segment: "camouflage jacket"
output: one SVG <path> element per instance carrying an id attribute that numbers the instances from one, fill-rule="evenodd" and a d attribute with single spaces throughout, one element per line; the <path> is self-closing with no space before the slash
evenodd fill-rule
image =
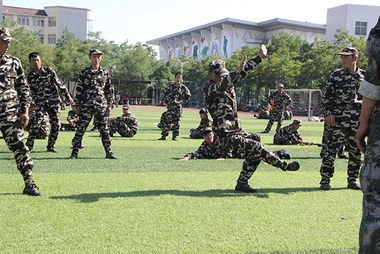
<path id="1" fill-rule="evenodd" d="M 190 159 L 210 159 L 227 158 L 232 156 L 228 153 L 226 153 L 226 151 L 217 136 L 215 136 L 215 140 L 214 142 L 210 147 L 204 140 L 201 144 L 197 150 L 197 151 L 186 154 L 185 157 L 187 157 Z"/>
<path id="2" fill-rule="evenodd" d="M 191 95 L 190 91 L 189 90 L 184 84 L 180 84 L 180 86 L 178 86 L 174 83 L 170 85 L 165 89 L 162 101 L 166 103 L 167 103 L 167 109 L 170 110 L 176 110 L 181 109 L 184 103 L 190 99 Z"/>
<path id="3" fill-rule="evenodd" d="M 237 113 L 237 107 L 236 94 L 234 88 L 237 83 L 243 78 L 257 65 L 261 62 L 261 57 L 257 57 L 249 60 L 245 66 L 243 71 L 241 72 L 236 71 L 232 72 L 221 81 L 217 83 L 211 80 L 206 84 L 203 88 L 205 94 L 205 98 L 206 104 L 213 121 L 213 127 L 218 135 L 228 132 L 233 132 L 240 128 L 239 120 Z"/>
<path id="4" fill-rule="evenodd" d="M 138 127 L 138 122 L 134 114 L 129 112 L 127 114 L 123 114 L 123 115 L 116 118 L 116 121 L 120 124 L 125 124 L 125 125 L 136 133 L 137 133 Z"/>
<path id="5" fill-rule="evenodd" d="M 360 111 L 361 105 L 362 96 L 358 92 L 360 84 L 364 77 L 365 71 L 357 67 L 356 73 L 352 74 L 343 68 L 339 69 L 335 70 L 331 73 L 327 82 L 324 86 L 321 87 L 322 95 L 323 114 L 325 117 L 331 114 L 336 116 L 340 116 L 344 110 L 352 110 Z"/>
<path id="6" fill-rule="evenodd" d="M 14 57 L 4 54 L 0 60 L 0 104 L 7 103 L 5 104 L 14 103 L 19 103 L 19 112 L 23 114 L 27 111 L 30 105 L 31 100 L 30 93 L 30 88 L 23 70 L 20 60 Z"/>
<path id="7" fill-rule="evenodd" d="M 32 105 L 35 106 L 36 104 L 45 103 L 47 102 L 49 105 L 53 105 L 61 103 L 61 95 L 69 99 L 69 94 L 67 88 L 60 81 L 57 76 L 57 75 L 53 69 L 49 67 L 43 68 L 42 66 L 40 74 L 32 70 L 28 74 L 27 79 L 30 86 L 32 98 Z"/>
<path id="8" fill-rule="evenodd" d="M 290 105 L 292 101 L 289 95 L 285 92 L 274 91 L 273 94 L 272 92 L 268 98 L 268 103 L 269 103 L 273 106 L 272 110 L 275 111 L 284 111 L 286 107 Z"/>
<path id="9" fill-rule="evenodd" d="M 104 107 L 113 105 L 114 101 L 114 89 L 111 83 L 111 79 L 109 74 L 106 70 L 101 67 L 96 71 L 92 71 L 91 67 L 83 69 L 80 73 L 76 88 L 76 95 L 74 100 L 77 106 L 81 107 L 83 106 L 88 107 L 95 106 L 99 106 Z"/>
<path id="10" fill-rule="evenodd" d="M 294 129 L 293 124 L 291 124 L 282 128 L 275 134 L 273 143 L 276 144 L 300 144 L 302 141 L 299 131 Z"/>

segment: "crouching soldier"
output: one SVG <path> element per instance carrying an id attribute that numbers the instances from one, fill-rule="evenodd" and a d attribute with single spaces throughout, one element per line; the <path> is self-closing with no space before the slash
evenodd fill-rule
<path id="1" fill-rule="evenodd" d="M 137 133 L 138 127 L 138 122 L 135 116 L 132 112 L 129 111 L 129 104 L 123 106 L 123 115 L 113 119 L 110 119 L 109 124 L 110 131 L 110 135 L 113 136 L 113 134 L 117 132 L 118 133 L 123 137 L 132 137 Z"/>

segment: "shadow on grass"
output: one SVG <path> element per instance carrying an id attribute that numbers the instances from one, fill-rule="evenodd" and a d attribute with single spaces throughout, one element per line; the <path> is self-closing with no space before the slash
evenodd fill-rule
<path id="1" fill-rule="evenodd" d="M 250 196 L 258 198 L 269 198 L 269 193 L 286 194 L 301 192 L 307 192 L 320 191 L 319 188 L 264 188 L 262 189 L 257 189 L 257 193 L 247 193 L 237 192 L 231 189 L 216 189 L 201 191 L 179 190 L 149 190 L 126 192 L 95 193 L 84 193 L 76 195 L 62 196 L 53 196 L 49 198 L 54 199 L 71 199 L 76 200 L 83 203 L 92 203 L 97 201 L 102 198 L 120 198 L 153 196 L 170 195 L 176 196 L 195 197 L 216 198 L 237 197 L 246 196 Z M 338 190 L 345 189 L 347 188 L 333 188 L 330 190 Z"/>
<path id="2" fill-rule="evenodd" d="M 246 252 L 246 254 L 352 254 L 357 253 L 358 249 L 356 248 L 347 248 L 345 249 L 321 249 L 315 250 L 295 251 L 286 251 L 280 250 L 282 251 L 266 252 L 253 252 L 255 251 L 250 252 Z"/>

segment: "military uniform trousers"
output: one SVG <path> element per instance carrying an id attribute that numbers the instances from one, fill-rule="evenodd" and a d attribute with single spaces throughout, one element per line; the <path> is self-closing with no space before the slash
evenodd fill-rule
<path id="1" fill-rule="evenodd" d="M 4 139 L 9 149 L 13 152 L 17 167 L 23 178 L 26 185 L 32 183 L 33 179 L 32 175 L 33 163 L 28 149 L 24 143 L 24 134 L 22 129 L 22 125 L 20 119 L 18 115 L 18 105 L 14 103 L 0 103 L 0 129 L 2 133 Z"/>
<path id="2" fill-rule="evenodd" d="M 31 150 L 34 145 L 34 141 L 37 137 L 39 131 L 41 127 L 44 123 L 44 119 L 46 112 L 49 117 L 50 128 L 50 132 L 47 145 L 47 148 L 54 148 L 58 135 L 60 128 L 60 112 L 61 108 L 60 104 L 50 105 L 46 103 L 44 104 L 37 104 L 36 107 L 35 115 L 32 121 L 29 131 L 29 135 L 26 144 Z"/>
<path id="3" fill-rule="evenodd" d="M 123 121 L 121 117 L 116 117 L 118 118 L 109 121 L 109 130 L 111 135 L 117 132 L 120 136 L 125 137 L 132 137 L 136 134 L 136 130 L 131 128 Z"/>
<path id="4" fill-rule="evenodd" d="M 244 159 L 242 169 L 239 176 L 237 180 L 239 183 L 246 184 L 256 170 L 261 161 L 262 160 L 267 163 L 275 167 L 283 169 L 287 166 L 287 162 L 281 160 L 271 152 L 265 149 L 261 143 L 253 139 L 249 136 L 237 132 L 235 133 L 228 134 L 222 139 L 222 144 L 227 151 L 231 149 L 233 154 L 240 154 Z"/>
<path id="5" fill-rule="evenodd" d="M 335 123 L 327 128 L 324 134 L 326 143 L 324 145 L 325 147 L 322 154 L 322 164 L 320 169 L 321 179 L 320 184 L 330 183 L 330 178 L 333 177 L 334 171 L 334 164 L 337 152 L 342 145 L 346 145 L 345 149 L 348 153 L 349 158 L 347 171 L 348 179 L 347 177 L 348 182 L 353 182 L 358 178 L 359 174 L 360 167 L 362 163 L 360 150 L 357 147 L 355 139 L 355 135 L 358 128 L 358 124 L 359 112 L 346 112 L 343 116 L 339 116 L 335 117 Z"/>
<path id="6" fill-rule="evenodd" d="M 270 112 L 269 120 L 266 127 L 264 131 L 267 132 L 269 132 L 270 131 L 272 127 L 274 122 L 277 121 L 277 125 L 276 132 L 281 128 L 283 119 L 283 112 L 282 110 L 272 109 Z"/>
<path id="7" fill-rule="evenodd" d="M 91 105 L 87 105 L 89 106 L 84 106 L 80 108 L 79 119 L 77 125 L 77 129 L 74 137 L 72 140 L 73 151 L 78 151 L 82 144 L 82 139 L 89 124 L 92 118 L 98 122 L 99 126 L 99 130 L 101 137 L 102 142 L 105 152 L 108 153 L 111 151 L 111 142 L 109 130 L 107 122 L 108 118 L 106 114 L 106 107 L 97 106 Z"/>
<path id="8" fill-rule="evenodd" d="M 171 110 L 169 110 L 165 111 L 162 115 L 158 127 L 162 130 L 161 135 L 164 136 L 168 136 L 170 130 L 171 131 L 172 131 L 175 137 L 179 135 L 180 124 L 180 120 L 182 115 L 182 109 L 176 109 L 178 108 Z"/>

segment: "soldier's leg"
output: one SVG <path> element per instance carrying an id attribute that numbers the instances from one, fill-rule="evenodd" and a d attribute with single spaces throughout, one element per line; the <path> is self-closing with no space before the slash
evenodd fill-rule
<path id="1" fill-rule="evenodd" d="M 96 113 L 94 114 L 94 118 L 98 124 L 98 126 L 101 137 L 103 147 L 106 153 L 106 158 L 111 159 L 116 159 L 111 150 L 111 140 L 107 123 L 108 119 L 106 114 L 106 110 L 107 109 L 103 108 L 102 109 L 98 109 Z"/>
<path id="2" fill-rule="evenodd" d="M 275 120 L 275 114 L 271 111 L 270 113 L 269 120 L 265 129 L 263 132 L 264 133 L 268 133 L 270 131 Z"/>
<path id="3" fill-rule="evenodd" d="M 330 180 L 334 174 L 334 164 L 336 156 L 337 151 L 341 145 L 345 142 L 344 134 L 341 129 L 342 127 L 340 123 L 336 122 L 333 126 L 329 126 L 329 127 L 326 131 L 326 137 L 325 142 L 326 140 L 325 147 L 324 152 L 322 155 L 322 163 L 320 169 L 321 180 L 320 183 L 320 188 L 324 190 L 328 190 L 331 188 L 330 184 Z"/>
<path id="4" fill-rule="evenodd" d="M 40 196 L 42 194 L 39 189 L 36 185 L 33 179 L 33 175 L 32 171 L 33 167 L 33 162 L 30 156 L 29 151 L 23 141 L 24 137 L 24 134 L 22 130 L 21 121 L 18 119 L 12 119 L 10 122 L 6 119 L 0 119 L 0 128 L 4 139 L 9 149 L 14 153 L 14 157 L 16 162 L 17 168 L 23 177 L 24 182 L 25 186 L 23 193 L 24 194 L 35 196 Z"/>
<path id="5" fill-rule="evenodd" d="M 180 110 L 176 110 L 175 112 L 172 112 L 173 125 L 172 126 L 172 140 L 177 140 L 178 135 L 179 137 L 180 122 L 181 118 L 181 114 Z"/>
<path id="6" fill-rule="evenodd" d="M 347 174 L 348 188 L 357 190 L 361 188 L 360 187 L 356 182 L 359 176 L 359 174 L 360 168 L 362 164 L 361 153 L 357 146 L 355 139 L 356 130 L 357 130 L 354 125 L 353 128 L 348 130 L 347 140 L 347 144 L 346 149 L 348 152 L 349 159 L 348 160 Z"/>
<path id="7" fill-rule="evenodd" d="M 83 135 L 84 135 L 87 128 L 91 120 L 93 115 L 93 111 L 85 108 L 82 108 L 79 114 L 79 119 L 77 125 L 77 129 L 74 136 L 72 140 L 72 152 L 70 157 L 71 159 L 75 159 L 77 158 L 79 149 L 81 148 Z"/>
<path id="8" fill-rule="evenodd" d="M 277 112 L 276 121 L 277 119 L 277 125 L 276 132 L 277 132 L 281 129 L 282 125 L 283 117 L 283 113 L 281 112 Z"/>
<path id="9" fill-rule="evenodd" d="M 256 190 L 250 187 L 248 183 L 248 181 L 254 173 L 256 170 L 261 161 L 260 159 L 256 160 L 244 160 L 243 163 L 242 170 L 239 175 L 235 189 L 237 191 L 248 192 L 252 193 L 256 192 Z"/>
<path id="10" fill-rule="evenodd" d="M 191 130 L 190 128 L 190 133 L 189 137 L 193 139 L 197 139 L 202 138 L 202 136 L 200 132 L 197 128 L 192 128 Z"/>
<path id="11" fill-rule="evenodd" d="M 30 151 L 32 150 L 34 146 L 34 142 L 36 138 L 40 128 L 44 120 L 45 114 L 45 108 L 41 106 L 37 106 L 36 109 L 36 111 L 33 118 L 31 120 L 28 138 L 27 137 L 26 145 L 29 149 Z"/>
<path id="12" fill-rule="evenodd" d="M 47 149 L 47 151 L 56 152 L 55 148 L 54 148 L 56 141 L 57 140 L 60 127 L 60 106 L 59 104 L 57 105 L 51 105 L 51 106 L 47 111 L 49 116 L 50 126 L 50 132 L 48 140 Z"/>
<path id="13" fill-rule="evenodd" d="M 360 180 L 361 188 L 363 193 L 362 208 L 362 216 L 360 228 L 359 233 L 359 253 L 363 254 L 372 253 L 380 253 L 380 167 L 374 163 L 365 163 L 361 169 L 360 174 Z"/>
<path id="14" fill-rule="evenodd" d="M 171 115 L 169 111 L 164 111 L 166 112 L 163 112 L 160 119 L 160 124 L 159 122 L 158 126 L 161 130 L 161 138 L 158 140 L 165 140 L 169 133 L 169 131 L 171 127 L 171 121 L 172 123 Z"/>

